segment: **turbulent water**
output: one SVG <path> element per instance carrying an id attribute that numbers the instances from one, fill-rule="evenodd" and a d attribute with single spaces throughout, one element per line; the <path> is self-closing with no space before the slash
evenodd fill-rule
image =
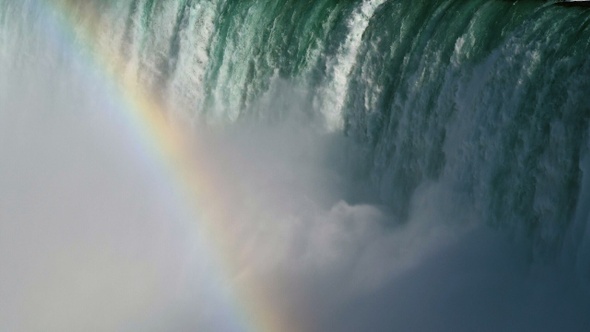
<path id="1" fill-rule="evenodd" d="M 386 230 L 412 223 L 421 203 L 442 205 L 434 219 L 472 219 L 510 236 L 514 243 L 523 244 L 532 262 L 561 263 L 583 284 L 590 282 L 590 56 L 590 10 L 582 8 L 554 6 L 544 1 L 441 0 L 431 1 L 381 0 L 272 0 L 246 1 L 224 0 L 163 0 L 57 1 L 72 9 L 67 13 L 81 26 L 91 23 L 99 48 L 124 59 L 124 75 L 135 78 L 161 98 L 173 115 L 196 126 L 223 127 L 239 126 L 280 128 L 285 123 L 294 123 L 339 143 L 322 162 L 339 164 L 331 170 L 339 175 L 339 198 L 352 204 L 372 204 L 385 211 L 388 217 L 381 221 Z M 5 69 L 26 65 L 28 56 L 35 58 L 34 46 L 22 46 L 26 42 L 44 44 L 29 32 L 43 29 L 41 17 L 50 7 L 38 6 L 38 0 L 0 0 L 0 57 Z M 51 55 L 58 59 L 41 61 L 68 62 L 67 55 Z"/>
<path id="2" fill-rule="evenodd" d="M 540 1 L 426 1 L 417 3 L 406 1 L 160 1 L 107 1 L 98 5 L 105 31 L 101 38 L 128 59 L 129 71 L 150 85 L 157 86 L 173 106 L 196 121 L 219 123 L 253 118 L 274 122 L 295 112 L 327 130 L 337 131 L 359 142 L 366 156 L 358 159 L 360 181 L 379 189 L 379 200 L 392 208 L 400 219 L 406 219 L 412 194 L 424 183 L 444 180 L 456 194 L 465 196 L 487 223 L 521 233 L 532 240 L 536 252 L 551 254 L 571 243 L 573 254 L 583 256 L 588 202 L 580 200 L 585 171 L 590 111 L 590 32 L 588 10 L 556 7 Z M 80 1 L 81 12 L 89 5 Z"/>

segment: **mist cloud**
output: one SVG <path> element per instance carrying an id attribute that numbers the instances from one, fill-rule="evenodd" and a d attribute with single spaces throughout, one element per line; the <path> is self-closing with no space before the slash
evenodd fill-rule
<path id="1" fill-rule="evenodd" d="M 268 294 L 281 298 L 276 307 L 310 331 L 462 331 L 583 330 L 590 325 L 588 296 L 563 269 L 553 266 L 536 267 L 527 260 L 526 251 L 479 223 L 474 212 L 443 182 L 424 184 L 413 197 L 409 220 L 401 222 L 365 188 L 359 189 L 354 177 L 355 144 L 336 134 L 325 133 L 308 124 L 309 118 L 305 115 L 265 123 L 240 123 L 215 129 L 195 128 L 195 139 L 208 162 L 216 171 L 215 183 L 233 224 L 244 264 L 225 277 L 238 284 L 254 279 L 266 285 Z M 161 176 L 162 170 L 149 162 L 149 151 L 138 151 L 139 146 L 105 87 L 87 86 L 80 71 L 69 72 L 56 64 L 33 61 L 26 70 L 11 69 L 8 63 L 1 64 L 4 75 L 0 78 L 0 301 L 0 329 L 8 331 L 219 331 L 238 328 L 227 321 L 231 297 L 211 272 L 211 257 L 199 236 L 198 224 L 179 198 L 174 185 Z M 288 98 L 290 86 L 282 83 L 281 97 Z M 297 108 L 295 93 L 290 107 Z"/>

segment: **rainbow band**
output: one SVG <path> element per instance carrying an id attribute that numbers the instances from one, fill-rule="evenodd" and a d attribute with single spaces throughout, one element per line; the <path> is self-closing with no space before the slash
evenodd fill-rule
<path id="1" fill-rule="evenodd" d="M 241 261 L 232 246 L 238 241 L 231 231 L 231 223 L 221 204 L 213 179 L 213 174 L 202 161 L 198 146 L 193 143 L 189 135 L 180 128 L 173 126 L 167 118 L 165 105 L 136 81 L 117 73 L 123 73 L 126 65 L 119 55 L 110 53 L 99 46 L 98 39 L 93 32 L 98 31 L 99 24 L 92 5 L 82 5 L 74 0 L 35 0 L 36 4 L 42 7 L 44 24 L 48 24 L 58 35 L 59 47 L 69 51 L 83 47 L 88 49 L 81 53 L 89 55 L 83 61 L 90 69 L 99 68 L 99 84 L 114 88 L 108 90 L 117 92 L 114 100 L 118 102 L 130 131 L 135 136 L 140 149 L 147 151 L 149 160 L 159 165 L 165 176 L 173 185 L 192 213 L 195 221 L 206 236 L 210 248 L 211 260 L 217 263 L 217 271 L 210 271 L 232 295 L 230 311 L 237 322 L 234 327 L 239 331 L 293 331 L 300 330 L 287 323 L 287 318 L 280 314 L 263 290 L 263 285 L 252 278 L 241 280 L 238 286 L 234 273 L 248 262 Z M 84 6 L 85 15 L 80 24 L 74 20 L 79 13 L 80 6 Z"/>

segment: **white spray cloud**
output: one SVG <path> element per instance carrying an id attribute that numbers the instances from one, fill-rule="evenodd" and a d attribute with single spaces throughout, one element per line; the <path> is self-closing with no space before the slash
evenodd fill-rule
<path id="1" fill-rule="evenodd" d="M 356 157 L 352 143 L 336 134 L 326 134 L 305 122 L 309 118 L 296 116 L 265 124 L 240 123 L 224 128 L 195 130 L 199 144 L 207 144 L 206 157 L 221 176 L 215 180 L 240 240 L 237 244 L 247 263 L 232 278 L 247 285 L 249 279 L 265 281 L 270 295 L 282 298 L 277 309 L 302 322 L 309 331 L 414 330 L 424 331 L 581 330 L 590 323 L 588 297 L 554 267 L 531 269 L 522 250 L 481 225 L 474 214 L 444 182 L 424 184 L 414 195 L 409 221 L 400 222 L 383 206 L 375 203 L 368 195 L 358 194 L 352 175 Z M 13 331 L 217 331 L 233 329 L 227 291 L 208 275 L 212 263 L 198 237 L 193 218 L 179 202 L 174 186 L 161 177 L 162 170 L 147 162 L 136 141 L 104 87 L 86 86 L 79 72 L 32 58 L 27 67 L 11 69 L 7 62 L 1 63 L 0 96 L 0 330 Z"/>

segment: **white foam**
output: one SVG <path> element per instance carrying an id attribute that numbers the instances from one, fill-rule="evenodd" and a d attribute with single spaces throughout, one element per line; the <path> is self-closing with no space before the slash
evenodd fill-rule
<path id="1" fill-rule="evenodd" d="M 345 100 L 348 88 L 350 74 L 356 62 L 356 58 L 361 44 L 363 35 L 369 24 L 370 20 L 373 16 L 377 8 L 387 0 L 365 0 L 352 14 L 347 23 L 349 29 L 349 33 L 346 39 L 340 47 L 335 57 L 330 62 L 331 67 L 329 71 L 332 78 L 324 88 L 321 95 L 323 96 L 319 106 L 325 117 L 328 130 L 333 131 L 341 129 L 343 125 L 342 110 Z"/>

